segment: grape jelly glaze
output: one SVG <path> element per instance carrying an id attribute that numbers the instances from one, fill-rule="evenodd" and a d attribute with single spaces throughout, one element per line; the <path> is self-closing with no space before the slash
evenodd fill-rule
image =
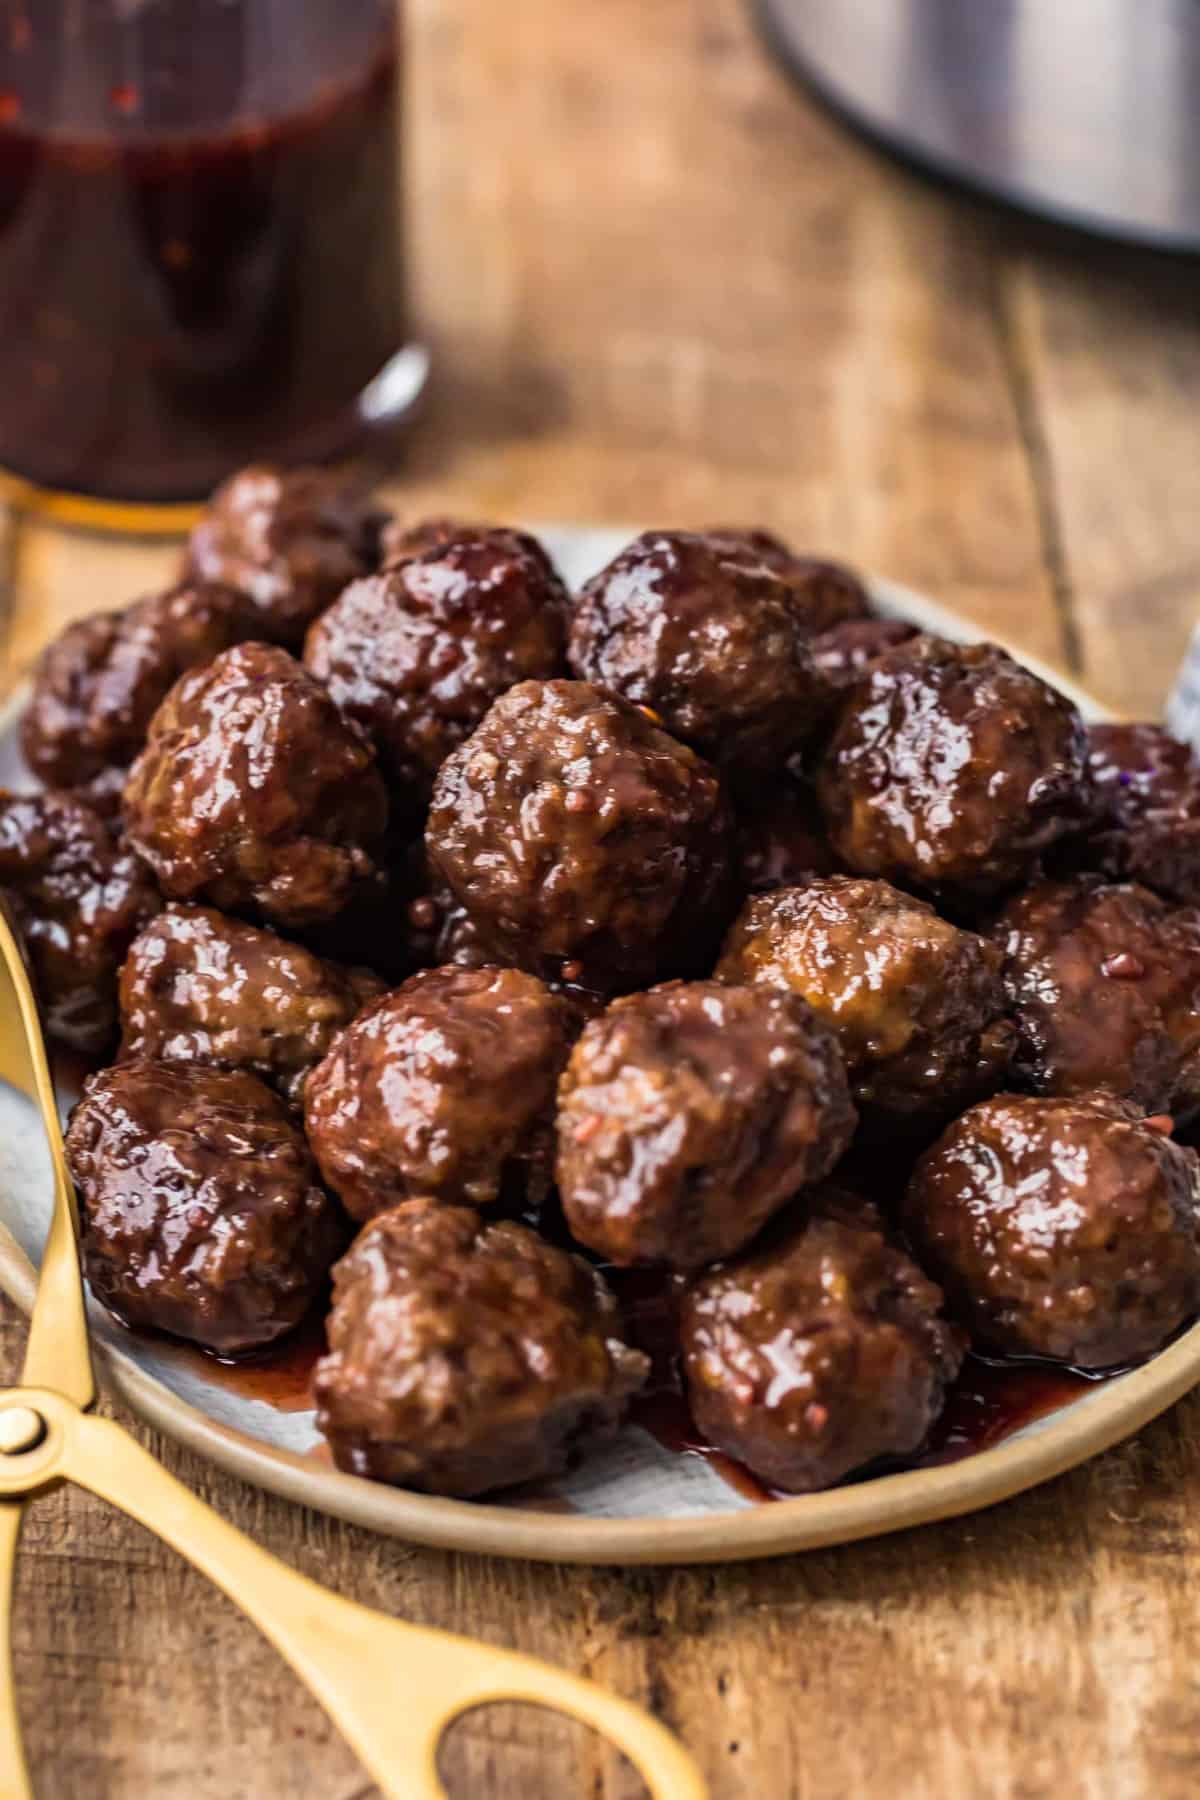
<path id="1" fill-rule="evenodd" d="M 74 113 L 72 25 L 62 0 L 4 0 L 0 11 L 0 465 L 48 485 L 133 500 L 170 500 L 202 496 L 237 465 L 258 458 L 297 460 L 329 454 L 361 430 L 357 397 L 406 341 L 396 201 L 398 76 L 390 0 L 354 0 L 339 43 L 330 4 L 321 4 L 285 48 L 250 28 L 271 15 L 257 3 L 193 0 L 191 22 L 181 23 L 177 0 L 140 9 L 145 21 L 88 41 L 88 100 Z M 254 63 L 271 53 L 286 72 L 260 79 Z M 142 78 L 125 80 L 116 45 Z M 177 32 L 195 53 L 171 58 Z M 103 84 L 101 120 L 91 89 Z"/>

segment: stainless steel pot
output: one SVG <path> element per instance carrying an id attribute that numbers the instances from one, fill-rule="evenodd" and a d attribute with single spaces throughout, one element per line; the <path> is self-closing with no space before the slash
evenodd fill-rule
<path id="1" fill-rule="evenodd" d="M 1096 231 L 1174 249 L 1200 250 L 1200 0 L 753 0 L 770 40 L 787 62 L 851 122 L 937 173 L 970 183 L 1014 204 Z"/>

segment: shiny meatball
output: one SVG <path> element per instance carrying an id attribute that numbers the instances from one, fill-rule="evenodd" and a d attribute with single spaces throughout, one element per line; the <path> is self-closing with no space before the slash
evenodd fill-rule
<path id="1" fill-rule="evenodd" d="M 340 1468 L 409 1488 L 463 1497 L 560 1474 L 582 1444 L 612 1432 L 646 1375 L 647 1358 L 624 1344 L 616 1302 L 598 1272 L 514 1221 L 488 1222 L 471 1210 L 416 1197 L 380 1215 L 367 1226 L 335 1270 L 335 1303 L 328 1322 L 330 1350 L 318 1365 L 315 1384 L 319 1423 Z"/>
<path id="2" fill-rule="evenodd" d="M 87 1277 L 95 1294 L 129 1325 L 168 1332 L 226 1356 L 270 1343 L 299 1323 L 317 1298 L 346 1234 L 337 1209 L 319 1185 L 304 1139 L 279 1098 L 253 1076 L 195 1065 L 131 1061 L 92 1076 L 70 1120 L 66 1154 L 82 1202 L 83 1250 Z"/>
<path id="3" fill-rule="evenodd" d="M 454 537 L 379 574 L 352 584 L 310 630 L 305 647 L 305 665 L 324 683 L 341 710 L 361 725 L 375 744 L 381 766 L 417 810 L 426 802 L 439 765 L 474 729 L 495 699 L 521 680 L 552 677 L 563 669 L 567 593 L 539 543 L 517 531 L 463 529 Z"/>
<path id="4" fill-rule="evenodd" d="M 496 1201 L 507 1183 L 545 1187 L 550 1160 L 555 1085 L 566 1060 L 575 1024 L 570 1006 L 533 977 L 515 970 L 446 968 L 422 971 L 366 1010 L 341 1035 L 306 1084 L 306 1128 L 324 1177 L 356 1218 L 363 1219 L 416 1193 L 480 1206 Z"/>
<path id="5" fill-rule="evenodd" d="M 353 724 L 343 720 L 325 690 L 282 649 L 247 643 L 180 679 L 153 718 L 146 747 L 131 771 L 122 806 L 128 836 L 171 898 L 205 900 L 225 910 L 251 909 L 284 927 L 316 923 L 337 913 L 376 872 L 372 858 L 387 824 L 387 799 L 370 747 Z"/>
<path id="6" fill-rule="evenodd" d="M 31 696 L 21 724 L 21 746 L 28 766 L 48 787 L 85 790 L 80 796 L 106 812 L 117 809 L 126 771 L 143 745 L 152 715 L 179 676 L 253 634 L 244 600 L 229 588 L 184 583 L 115 611 L 96 613 L 70 624 L 44 651 L 35 672 Z"/>
<path id="7" fill-rule="evenodd" d="M 999 952 L 991 943 L 940 918 L 930 906 L 880 881 L 834 876 L 750 899 L 733 925 L 717 970 L 719 978 L 736 983 L 761 983 L 800 994 L 838 1035 L 856 1099 L 869 1123 L 938 1123 L 1002 1084 L 1012 1049 L 1014 1031 L 1005 1018 Z"/>
<path id="8" fill-rule="evenodd" d="M 435 785 L 426 836 L 431 861 L 501 957 L 544 974 L 611 990 L 706 967 L 727 916 L 730 823 L 716 772 L 627 703 L 578 681 L 519 684 L 496 702 L 471 738 L 445 762 Z"/>
<path id="9" fill-rule="evenodd" d="M 773 769 L 806 741 L 827 715 L 832 691 L 816 671 L 806 642 L 809 631 L 796 606 L 790 581 L 735 538 L 682 533 L 647 533 L 586 585 L 577 602 L 569 638 L 569 659 L 575 674 L 651 710 L 666 729 L 724 768 Z"/>
<path id="10" fill-rule="evenodd" d="M 570 1059 L 559 1093 L 557 1177 L 568 1226 L 575 1239 L 617 1264 L 661 1262 L 691 1270 L 740 1249 L 797 1190 L 824 1177 L 844 1154 L 854 1132 L 855 1114 L 836 1038 L 793 994 L 699 982 L 672 983 L 619 1000 L 586 1027 Z"/>
<path id="11" fill-rule="evenodd" d="M 184 565 L 185 577 L 223 583 L 245 595 L 253 608 L 260 637 L 297 647 L 310 623 L 347 585 L 377 566 L 383 517 L 344 477 L 318 468 L 287 470 L 255 465 L 239 472 L 219 487 L 191 535 Z"/>
<path id="12" fill-rule="evenodd" d="M 862 581 L 848 568 L 832 561 L 799 555 L 774 534 L 761 530 L 716 527 L 703 535 L 731 547 L 736 553 L 760 562 L 788 582 L 791 609 L 808 635 L 820 634 L 849 621 L 869 618 L 872 604 Z"/>
<path id="13" fill-rule="evenodd" d="M 998 1097 L 967 1111 L 920 1160 L 904 1201 L 904 1225 L 916 1252 L 981 1345 L 1004 1354 L 1039 1356 L 1092 1370 L 1143 1360 L 1200 1307 L 1200 1166 L 1195 1153 L 1175 1143 L 1129 1104 L 1109 1095 L 1076 1098 Z"/>
<path id="14" fill-rule="evenodd" d="M 46 1031 L 83 1053 L 100 1053 L 109 1047 L 117 1029 L 117 973 L 130 943 L 162 904 L 144 864 L 113 836 L 103 821 L 80 801 L 62 794 L 19 795 L 0 790 L 0 897 L 7 901 L 29 952 Z"/>
<path id="15" fill-rule="evenodd" d="M 1076 825 L 1087 812 L 1086 743 L 1082 721 L 1072 704 L 993 645 L 959 646 L 937 638 L 921 637 L 886 654 L 851 689 L 818 776 L 818 794 L 835 850 L 852 870 L 962 899 L 977 899 L 1016 884 L 1030 873 L 1041 854 Z"/>
<path id="16" fill-rule="evenodd" d="M 809 786 L 785 776 L 774 782 L 763 783 L 757 795 L 740 796 L 737 811 L 737 884 L 742 893 L 766 893 L 782 887 L 800 886 L 819 876 L 833 874 L 840 867 Z"/>
<path id="17" fill-rule="evenodd" d="M 1098 798 L 1098 823 L 1081 844 L 1068 846 L 1064 860 L 1074 867 L 1101 871 L 1113 878 L 1140 882 L 1170 900 L 1200 905 L 1200 766 L 1190 750 L 1160 727 L 1145 723 L 1093 726 L 1089 733 L 1090 767 Z"/>
<path id="18" fill-rule="evenodd" d="M 814 661 L 821 674 L 838 688 L 848 687 L 884 654 L 920 635 L 915 625 L 896 618 L 851 618 L 822 632 L 812 640 L 811 649 Z"/>
<path id="19" fill-rule="evenodd" d="M 1005 987 L 1019 1034 L 1017 1064 L 1023 1082 L 1039 1094 L 1067 1096 L 1104 1088 L 1154 1112 L 1192 1113 L 1200 1103 L 1200 909 L 1175 908 L 1137 885 L 1108 884 L 1096 876 L 1043 884 L 1016 897 L 1001 916 L 994 934 L 1005 955 Z"/>
<path id="20" fill-rule="evenodd" d="M 947 1385 L 960 1367 L 963 1346 L 958 1333 L 941 1315 L 942 1295 L 903 1251 L 888 1240 L 874 1207 L 832 1187 L 815 1194 L 803 1220 L 771 1233 L 769 1242 L 695 1280 L 682 1301 L 681 1328 L 687 1393 L 695 1422 L 712 1444 L 742 1462 L 771 1487 L 796 1494 L 826 1488 L 881 1458 L 908 1455 L 918 1450 L 942 1409 Z"/>
<path id="21" fill-rule="evenodd" d="M 170 1062 L 197 1062 L 255 1073 L 294 1103 L 299 1101 L 308 1072 L 326 1054 L 336 1033 L 369 1001 L 380 997 L 384 985 L 367 970 L 342 968 L 319 958 L 300 946 L 204 907 L 171 906 L 141 933 L 131 947 L 120 976 L 121 1057 Z"/>

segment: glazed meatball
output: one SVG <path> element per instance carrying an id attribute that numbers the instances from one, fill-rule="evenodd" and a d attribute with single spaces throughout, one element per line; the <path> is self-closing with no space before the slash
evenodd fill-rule
<path id="1" fill-rule="evenodd" d="M 791 609 L 808 635 L 818 635 L 849 621 L 869 618 L 871 611 L 870 599 L 861 580 L 848 568 L 832 561 L 799 555 L 774 534 L 761 530 L 716 527 L 704 535 L 732 548 L 740 556 L 748 555 L 788 581 Z"/>
<path id="2" fill-rule="evenodd" d="M 869 1204 L 837 1189 L 825 1188 L 813 1196 L 805 1219 L 769 1234 L 771 1241 L 696 1280 L 685 1295 L 680 1315 L 686 1389 L 696 1423 L 707 1438 L 775 1489 L 796 1493 L 824 1489 L 877 1460 L 917 1452 L 942 1409 L 947 1385 L 959 1371 L 963 1349 L 960 1335 L 941 1315 L 942 1295 L 903 1251 L 887 1239 L 878 1214 Z"/>
<path id="3" fill-rule="evenodd" d="M 1098 824 L 1081 844 L 1068 846 L 1068 865 L 1102 872 L 1112 878 L 1140 882 L 1168 899 L 1189 904 L 1200 904 L 1200 767 L 1189 748 L 1157 726 L 1143 723 L 1093 726 L 1089 732 L 1090 767 L 1098 798 Z"/>
<path id="4" fill-rule="evenodd" d="M 791 582 L 735 538 L 681 533 L 647 533 L 584 587 L 576 606 L 569 639 L 569 659 L 575 674 L 650 710 L 664 727 L 724 769 L 773 769 L 810 738 L 827 715 L 832 698 L 829 684 L 817 673 L 806 642 L 810 632 L 797 607 Z"/>
<path id="5" fill-rule="evenodd" d="M 904 1224 L 916 1255 L 945 1289 L 949 1303 L 982 1346 L 1001 1353 L 1042 1357 L 1089 1369 L 1104 1369 L 1144 1359 L 1200 1307 L 1200 1160 L 1127 1102 L 1102 1094 L 1067 1098 L 999 1096 L 966 1112 L 919 1161 L 904 1202 Z"/>
<path id="6" fill-rule="evenodd" d="M 32 693 L 21 723 L 21 745 L 27 765 L 49 788 L 76 789 L 98 810 L 116 811 L 127 769 L 144 743 L 152 715 L 179 676 L 253 634 L 243 599 L 228 588 L 186 583 L 117 611 L 96 613 L 70 624 L 44 651 L 34 674 Z"/>
<path id="7" fill-rule="evenodd" d="M 369 1001 L 381 996 L 384 984 L 367 970 L 342 968 L 317 957 L 298 945 L 204 907 L 171 906 L 142 932 L 131 947 L 120 976 L 121 1058 L 172 1062 L 197 1062 L 255 1073 L 295 1105 L 300 1100 L 308 1071 L 327 1054 L 335 1034 Z"/>
<path id="8" fill-rule="evenodd" d="M 782 775 L 776 783 L 764 783 L 758 796 L 741 796 L 737 810 L 737 861 L 738 887 L 742 893 L 766 893 L 782 887 L 796 886 L 837 871 L 838 863 L 810 788 L 805 784 Z"/>
<path id="9" fill-rule="evenodd" d="M 431 861 L 501 958 L 555 979 L 579 980 L 598 989 L 636 986 L 661 974 L 692 973 L 709 966 L 715 939 L 727 921 L 730 823 L 719 780 L 711 768 L 627 703 L 580 682 L 522 683 L 496 702 L 471 738 L 445 762 L 435 785 L 426 836 Z"/>
<path id="10" fill-rule="evenodd" d="M 347 585 L 377 566 L 384 516 L 340 475 L 312 467 L 288 471 L 255 465 L 239 472 L 219 487 L 191 535 L 184 565 L 184 578 L 223 583 L 242 593 L 251 604 L 261 638 L 298 647 L 309 624 Z"/>
<path id="11" fill-rule="evenodd" d="M 1000 954 L 993 944 L 940 918 L 932 907 L 880 881 L 832 876 L 750 899 L 733 925 L 717 970 L 718 978 L 735 983 L 761 983 L 801 995 L 838 1036 L 857 1102 L 869 1124 L 936 1124 L 1002 1085 L 1013 1046 L 1014 1030 L 1005 1017 Z"/>
<path id="12" fill-rule="evenodd" d="M 356 1218 L 365 1219 L 400 1200 L 419 1194 L 482 1206 L 497 1201 L 507 1184 L 545 1186 L 552 1153 L 554 1090 L 573 1037 L 574 1019 L 569 1005 L 533 977 L 515 970 L 445 968 L 423 971 L 360 1014 L 309 1077 L 305 1091 L 307 1132 L 324 1177 Z"/>
<path id="13" fill-rule="evenodd" d="M 1017 1065 L 1024 1084 L 1041 1094 L 1067 1096 L 1104 1088 L 1153 1112 L 1192 1113 L 1200 1103 L 1200 909 L 1173 908 L 1144 888 L 1084 877 L 1071 882 L 1044 883 L 1016 897 L 1001 916 L 994 934 L 1005 955 L 1004 982 L 1019 1034 Z"/>
<path id="14" fill-rule="evenodd" d="M 699 982 L 668 984 L 618 1001 L 585 1028 L 559 1087 L 557 1178 L 568 1227 L 577 1240 L 616 1264 L 661 1262 L 686 1271 L 731 1254 L 747 1243 L 796 1191 L 826 1176 L 854 1136 L 855 1114 L 837 1041 L 804 1002 L 790 994 Z"/>
<path id="15" fill-rule="evenodd" d="M 117 1031 L 117 973 L 131 941 L 162 904 L 145 866 L 114 838 L 104 822 L 79 800 L 60 794 L 19 795 L 0 790 L 0 894 L 7 901 L 30 957 L 46 1031 L 84 1054 L 98 1054 L 108 1048 Z"/>
<path id="16" fill-rule="evenodd" d="M 821 674 L 837 688 L 848 687 L 886 653 L 920 635 L 916 627 L 905 621 L 893 618 L 851 618 L 824 631 L 813 639 L 811 646 L 814 661 Z"/>
<path id="17" fill-rule="evenodd" d="M 964 646 L 922 636 L 884 655 L 851 689 L 818 776 L 818 795 L 836 852 L 854 872 L 885 878 L 962 901 L 986 897 L 1023 880 L 1050 846 L 1077 826 L 1089 807 L 1084 727 L 1075 706 L 992 644 Z"/>
<path id="18" fill-rule="evenodd" d="M 122 804 L 127 834 L 171 898 L 209 902 L 224 910 L 250 909 L 284 927 L 315 923 L 335 915 L 377 871 L 373 859 L 387 824 L 387 797 L 370 748 L 355 725 L 342 719 L 325 690 L 283 650 L 259 643 L 236 647 L 179 680 L 153 718 L 146 747 L 132 769 Z"/>
<path id="19" fill-rule="evenodd" d="M 560 1474 L 583 1442 L 611 1433 L 645 1376 L 648 1360 L 623 1342 L 616 1302 L 598 1272 L 514 1221 L 487 1222 L 472 1210 L 415 1197 L 368 1224 L 334 1272 L 335 1302 L 328 1323 L 330 1351 L 317 1366 L 318 1423 L 340 1468 L 409 1488 L 464 1497 Z"/>
<path id="20" fill-rule="evenodd" d="M 567 593 L 539 543 L 517 531 L 463 529 L 458 535 L 379 574 L 352 584 L 310 630 L 305 647 L 305 665 L 324 683 L 342 712 L 358 722 L 372 739 L 382 767 L 417 811 L 427 802 L 433 779 L 443 761 L 474 729 L 495 699 L 521 680 L 554 677 L 563 669 Z"/>
<path id="21" fill-rule="evenodd" d="M 316 1299 L 346 1238 L 340 1214 L 320 1186 L 303 1138 L 280 1098 L 252 1075 L 199 1066 L 132 1060 L 90 1078 L 66 1134 L 68 1162 L 81 1199 L 84 1267 L 95 1295 L 130 1326 L 160 1330 L 228 1356 L 270 1343 L 298 1324 Z"/>

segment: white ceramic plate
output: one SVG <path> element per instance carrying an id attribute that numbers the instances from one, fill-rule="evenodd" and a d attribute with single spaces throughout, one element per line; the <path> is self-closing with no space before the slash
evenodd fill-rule
<path id="1" fill-rule="evenodd" d="M 883 1476 L 819 1495 L 761 1504 L 750 1503 L 701 1459 L 666 1451 L 636 1425 L 548 1494 L 488 1504 L 426 1498 L 334 1471 L 320 1448 L 311 1411 L 286 1409 L 250 1396 L 242 1382 L 229 1383 L 197 1354 L 124 1333 L 101 1309 L 93 1308 L 92 1322 L 106 1380 L 144 1419 L 228 1470 L 279 1494 L 376 1530 L 426 1544 L 568 1562 L 666 1562 L 735 1560 L 866 1537 L 985 1506 L 1060 1473 L 1135 1431 L 1200 1380 L 1200 1326 L 1194 1327 L 1146 1366 L 1093 1388 L 995 1446 L 948 1465 Z M 36 1264 L 49 1216 L 50 1189 L 44 1148 L 27 1102 L 0 1085 L 0 1286 L 28 1311 Z M 629 532 L 547 529 L 541 533 L 573 585 L 586 578 L 628 540 Z M 879 608 L 954 639 L 979 635 L 955 614 L 891 583 L 874 583 Z M 21 696 L 0 717 L 0 785 L 27 785 L 14 741 Z M 1094 719 L 1104 715 L 1095 703 L 1055 672 L 1023 659 L 1066 692 Z"/>

